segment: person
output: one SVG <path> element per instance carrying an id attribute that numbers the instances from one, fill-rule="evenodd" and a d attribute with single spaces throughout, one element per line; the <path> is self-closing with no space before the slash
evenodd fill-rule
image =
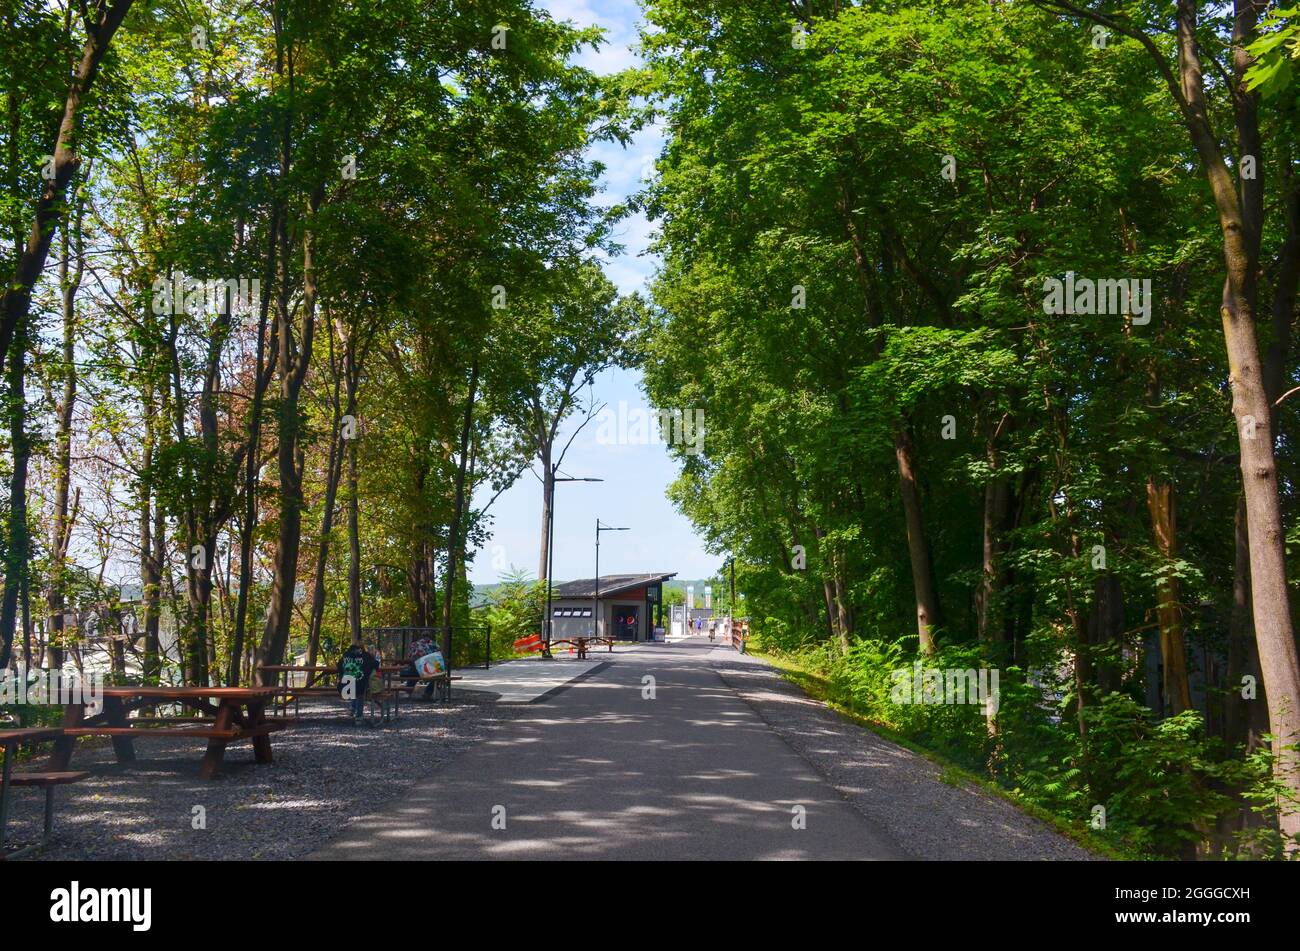
<path id="1" fill-rule="evenodd" d="M 408 651 L 406 661 L 401 672 L 401 676 L 418 677 L 419 673 L 417 664 L 420 660 L 428 655 L 440 651 L 433 640 L 427 637 L 421 637 L 412 642 Z M 432 698 L 435 689 L 433 683 L 428 683 L 423 695 L 426 700 Z M 417 681 L 412 679 L 405 682 L 406 686 L 412 688 L 416 686 Z"/>
<path id="2" fill-rule="evenodd" d="M 715 640 L 715 622 L 713 619 L 709 619 L 708 628 L 709 638 L 711 642 Z"/>
<path id="3" fill-rule="evenodd" d="M 338 663 L 337 672 L 338 688 L 341 695 L 350 702 L 355 725 L 360 726 L 364 723 L 364 709 L 370 678 L 380 665 L 377 658 L 360 644 L 353 644 L 343 653 Z"/>
<path id="4" fill-rule="evenodd" d="M 422 657 L 436 649 L 431 639 L 427 637 L 419 637 L 410 644 L 400 675 L 404 677 L 414 678 L 418 676 L 416 662 Z M 415 679 L 405 680 L 405 686 L 412 689 L 416 684 Z"/>

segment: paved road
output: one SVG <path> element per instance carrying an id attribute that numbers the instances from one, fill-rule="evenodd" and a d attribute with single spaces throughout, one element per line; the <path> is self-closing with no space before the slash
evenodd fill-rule
<path id="1" fill-rule="evenodd" d="M 881 828 L 854 808 L 751 710 L 709 665 L 708 656 L 715 648 L 703 637 L 618 650 L 609 666 L 541 703 L 532 704 L 503 720 L 482 741 L 417 784 L 407 795 L 354 825 L 311 857 L 322 859 L 895 859 L 905 855 Z M 655 699 L 642 699 L 645 676 L 654 677 Z M 493 829 L 494 808 L 504 807 L 505 829 Z M 797 806 L 804 810 L 805 828 L 793 828 Z"/>

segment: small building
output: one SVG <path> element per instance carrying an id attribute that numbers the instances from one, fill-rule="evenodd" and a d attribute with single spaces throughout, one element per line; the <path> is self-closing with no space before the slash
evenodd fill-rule
<path id="1" fill-rule="evenodd" d="M 555 586 L 552 595 L 552 636 L 557 639 L 575 636 L 602 636 L 617 640 L 640 641 L 652 639 L 656 628 L 664 628 L 662 583 L 676 576 L 676 572 L 610 575 L 595 579 L 576 580 Z"/>

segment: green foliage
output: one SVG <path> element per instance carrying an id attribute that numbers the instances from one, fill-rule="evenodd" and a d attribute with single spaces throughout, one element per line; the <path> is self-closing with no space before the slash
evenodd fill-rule
<path id="1" fill-rule="evenodd" d="M 1300 59 L 1300 7 L 1283 8 L 1278 6 L 1270 12 L 1261 25 L 1262 33 L 1247 49 L 1254 61 L 1246 73 L 1246 81 L 1249 88 L 1257 90 L 1267 97 L 1286 93 L 1294 81 L 1295 61 Z"/>
<path id="2" fill-rule="evenodd" d="M 1253 779 L 1229 730 L 1228 657 L 1246 654 L 1250 635 L 1233 603 L 1240 576 L 1233 535 L 1240 486 L 1219 310 L 1223 281 L 1219 220 L 1180 116 L 1146 46 L 1112 32 L 1103 50 L 1077 21 L 1041 6 L 952 0 L 938 4 L 810 5 L 795 11 L 759 4 L 650 0 L 639 89 L 670 134 L 642 203 L 657 225 L 663 264 L 654 282 L 645 340 L 645 390 L 653 404 L 705 407 L 710 426 L 701 454 L 678 453 L 681 471 L 669 494 L 715 552 L 733 556 L 757 637 L 823 672 L 844 706 L 995 780 L 1083 828 L 1093 806 L 1114 797 L 1112 833 L 1137 851 L 1165 856 L 1225 848 L 1228 814 L 1248 808 Z M 1293 202 L 1294 97 L 1273 95 L 1260 104 L 1265 215 L 1259 240 L 1270 292 L 1287 310 L 1288 202 Z M 892 702 L 891 673 L 919 661 L 928 669 L 1000 669 L 1002 700 L 993 732 L 977 707 Z M 1159 650 L 1157 600 L 1170 593 L 1193 676 L 1206 697 L 1199 712 L 1163 721 L 1146 708 L 1170 703 L 1147 658 Z M 1055 313 L 1046 305 L 1050 281 L 1149 279 L 1150 296 L 1131 312 Z M 1231 19 L 1206 13 L 1197 36 L 1207 55 L 1231 62 Z M 1216 129 L 1232 127 L 1235 103 L 1212 82 L 1208 107 Z M 1278 440 L 1278 472 L 1296 473 L 1295 446 Z M 919 659 L 922 615 L 938 648 Z M 1278 430 L 1295 425 L 1295 407 L 1282 402 Z M 1173 531 L 1157 524 L 1165 497 Z M 1282 505 L 1295 509 L 1289 474 Z M 1269 51 L 1291 48 L 1270 32 Z"/>
<path id="3" fill-rule="evenodd" d="M 513 641 L 539 632 L 545 612 L 546 585 L 544 580 L 531 580 L 527 572 L 521 569 L 514 569 L 505 574 L 493 593 L 486 612 L 488 623 L 492 625 L 494 650 L 507 650 Z"/>

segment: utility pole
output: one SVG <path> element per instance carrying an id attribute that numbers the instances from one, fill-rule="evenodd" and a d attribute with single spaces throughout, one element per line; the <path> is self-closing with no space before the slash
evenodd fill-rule
<path id="1" fill-rule="evenodd" d="M 595 548 L 595 592 L 593 618 L 593 637 L 600 636 L 599 622 L 600 618 L 600 585 L 599 562 L 600 535 L 601 531 L 626 531 L 631 529 L 623 527 L 602 526 L 599 517 L 596 521 Z"/>
<path id="2" fill-rule="evenodd" d="M 555 482 L 604 482 L 599 478 L 590 478 L 560 477 L 552 475 L 548 495 L 547 555 L 546 600 L 545 635 L 541 655 L 542 659 L 553 659 L 550 648 L 553 627 L 552 594 L 554 513 L 555 509 L 554 496 Z"/>

